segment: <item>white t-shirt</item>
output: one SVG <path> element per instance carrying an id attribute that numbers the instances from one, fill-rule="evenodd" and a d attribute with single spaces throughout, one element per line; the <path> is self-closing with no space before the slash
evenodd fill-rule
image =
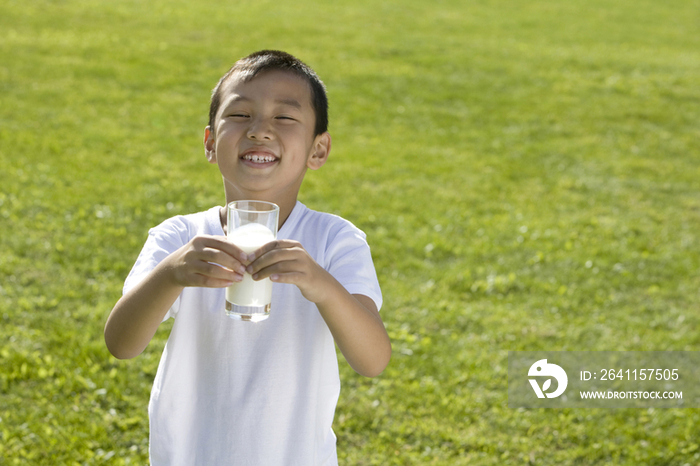
<path id="1" fill-rule="evenodd" d="M 337 465 L 336 449 L 332 423 L 340 388 L 337 360 L 333 338 L 315 305 L 304 298 L 295 285 L 274 283 L 270 317 L 259 323 L 235 321 L 224 314 L 224 289 L 188 287 L 181 294 L 168 312 L 175 320 L 155 377 L 149 405 L 150 429 L 150 456 L 152 465 L 218 465 L 287 466 Z M 313 211 L 298 202 L 277 237 L 299 241 L 309 254 L 351 293 L 369 296 L 380 309 L 382 297 L 365 234 L 341 217 Z M 219 216 L 219 206 L 204 212 L 171 218 L 149 231 L 149 237 L 124 285 L 125 293 L 166 257 L 198 235 L 224 235 Z"/>

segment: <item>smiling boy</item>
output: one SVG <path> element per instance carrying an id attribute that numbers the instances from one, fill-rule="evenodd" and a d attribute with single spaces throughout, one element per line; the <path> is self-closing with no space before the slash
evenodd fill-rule
<path id="1" fill-rule="evenodd" d="M 226 203 L 236 200 L 263 200 L 280 206 L 279 238 L 248 256 L 226 240 L 226 207 L 169 219 L 149 231 L 149 238 L 126 281 L 122 298 L 117 302 L 105 325 L 105 341 L 111 353 L 118 358 L 133 358 L 145 349 L 162 321 L 173 316 L 175 320 L 156 375 L 149 404 L 151 464 L 156 465 L 337 465 L 335 438 L 331 427 L 340 387 L 334 341 L 352 367 L 361 375 L 376 376 L 385 369 L 391 354 L 390 342 L 378 312 L 382 299 L 365 234 L 344 219 L 308 209 L 296 199 L 306 171 L 324 166 L 332 146 L 327 127 L 327 103 L 324 86 L 312 70 L 288 53 L 265 50 L 239 60 L 214 89 L 204 141 L 207 161 L 217 164 L 223 179 Z M 243 278 L 245 272 L 257 279 L 269 277 L 274 282 L 271 318 L 256 324 L 229 319 L 224 312 L 224 287 Z"/>

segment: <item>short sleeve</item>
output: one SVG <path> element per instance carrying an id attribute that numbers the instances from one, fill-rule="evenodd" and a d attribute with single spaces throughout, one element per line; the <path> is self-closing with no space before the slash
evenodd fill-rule
<path id="1" fill-rule="evenodd" d="M 378 310 L 381 308 L 383 300 L 372 258 L 370 248 L 366 240 L 366 234 L 349 223 L 341 228 L 329 238 L 325 253 L 326 270 L 344 286 L 349 293 L 365 295 L 374 301 Z"/>
<path id="2" fill-rule="evenodd" d="M 182 218 L 174 217 L 149 230 L 148 238 L 133 267 L 125 281 L 123 289 L 123 294 L 125 294 L 147 276 L 161 261 L 187 243 L 187 230 Z M 174 316 L 177 312 L 180 302 L 179 296 L 165 317 L 164 320 Z"/>

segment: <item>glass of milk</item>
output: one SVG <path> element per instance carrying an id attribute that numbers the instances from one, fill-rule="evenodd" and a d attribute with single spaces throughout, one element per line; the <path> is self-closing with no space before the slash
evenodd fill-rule
<path id="1" fill-rule="evenodd" d="M 279 208 L 276 204 L 262 201 L 235 201 L 228 204 L 227 239 L 243 251 L 247 253 L 254 252 L 265 244 L 276 239 L 278 226 Z M 270 311 L 272 287 L 272 281 L 268 278 L 256 281 L 246 272 L 242 281 L 233 284 L 226 289 L 226 313 L 232 318 L 244 321 L 258 322 L 267 319 Z"/>

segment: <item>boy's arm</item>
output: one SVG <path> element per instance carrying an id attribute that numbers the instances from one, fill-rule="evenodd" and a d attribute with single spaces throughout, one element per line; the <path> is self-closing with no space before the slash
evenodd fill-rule
<path id="1" fill-rule="evenodd" d="M 278 240 L 269 243 L 247 257 L 251 263 L 247 269 L 254 279 L 269 277 L 274 282 L 294 284 L 298 287 L 305 298 L 315 303 L 321 315 L 328 326 L 338 346 L 351 367 L 361 375 L 372 377 L 379 375 L 387 365 L 391 356 L 391 344 L 374 301 L 366 296 L 358 294 L 350 294 L 331 274 L 316 263 L 298 242 L 289 240 Z"/>
<path id="2" fill-rule="evenodd" d="M 128 359 L 139 355 L 148 345 L 167 312 L 185 287 L 189 286 L 212 287 L 224 287 L 241 280 L 244 269 L 245 254 L 223 238 L 214 236 L 198 236 L 165 258 L 140 282 L 121 297 L 109 315 L 104 330 L 105 342 L 110 352 L 119 359 Z"/>

